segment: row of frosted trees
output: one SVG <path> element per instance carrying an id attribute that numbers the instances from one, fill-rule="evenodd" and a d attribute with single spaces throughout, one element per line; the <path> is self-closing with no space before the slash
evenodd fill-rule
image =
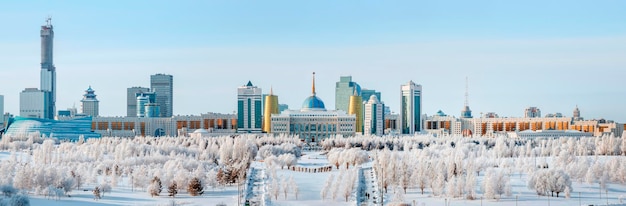
<path id="1" fill-rule="evenodd" d="M 573 192 L 571 182 L 576 181 L 589 184 L 599 184 L 601 188 L 606 189 L 610 183 L 626 184 L 626 158 L 616 156 L 626 155 L 623 151 L 624 138 L 605 136 L 606 137 L 537 139 L 527 140 L 501 137 L 492 139 L 480 138 L 453 138 L 445 139 L 430 137 L 419 137 L 402 139 L 382 138 L 377 140 L 363 139 L 359 141 L 352 139 L 331 139 L 333 145 L 344 147 L 371 145 L 383 145 L 383 148 L 370 151 L 374 159 L 373 166 L 384 191 L 397 188 L 405 191 L 410 188 L 418 189 L 422 193 L 429 192 L 434 196 L 474 199 L 479 195 L 488 198 L 498 198 L 512 194 L 510 180 L 515 175 L 528 174 L 527 187 L 541 195 L 563 195 L 567 197 Z M 476 181 L 482 175 L 482 181 Z"/>
<path id="2" fill-rule="evenodd" d="M 9 185 L 28 194 L 62 197 L 69 196 L 74 189 L 98 189 L 100 197 L 118 186 L 130 187 L 134 190 L 146 191 L 153 196 L 159 195 L 163 187 L 177 192 L 188 191 L 191 196 L 194 187 L 195 193 L 202 194 L 201 188 L 218 188 L 222 186 L 235 183 L 245 177 L 249 165 L 257 156 L 258 149 L 272 147 L 290 149 L 298 151 L 276 151 L 275 154 L 280 155 L 287 152 L 299 154 L 300 141 L 293 137 L 282 136 L 276 137 L 267 137 L 248 135 L 236 136 L 180 138 L 168 137 L 103 138 L 83 140 L 73 143 L 59 143 L 51 139 L 42 139 L 31 135 L 23 141 L 10 141 L 3 139 L 0 143 L 0 147 L 11 151 L 11 155 L 0 163 L 0 185 Z M 157 193 L 155 177 L 162 183 Z"/>

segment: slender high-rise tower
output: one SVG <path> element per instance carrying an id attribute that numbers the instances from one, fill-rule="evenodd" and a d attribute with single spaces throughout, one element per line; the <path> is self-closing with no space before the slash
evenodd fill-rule
<path id="1" fill-rule="evenodd" d="M 53 63 L 53 42 L 54 34 L 53 27 L 51 23 L 51 18 L 48 18 L 45 25 L 41 26 L 40 37 L 41 35 L 41 67 L 40 86 L 40 90 L 45 93 L 44 103 L 45 111 L 43 118 L 53 119 L 56 109 L 55 105 L 56 101 L 56 74 L 55 67 Z"/>
<path id="2" fill-rule="evenodd" d="M 402 134 L 413 134 L 422 130 L 422 121 L 421 117 L 422 105 L 422 86 L 410 81 L 406 84 L 401 86 L 401 110 L 400 114 L 401 130 Z"/>
<path id="3" fill-rule="evenodd" d="M 271 115 L 274 114 L 279 114 L 279 109 L 278 98 L 277 96 L 273 94 L 273 90 L 271 87 L 269 95 L 265 96 L 264 108 L 263 119 L 263 132 L 267 133 L 271 133 Z"/>
<path id="4" fill-rule="evenodd" d="M 237 95 L 238 103 L 238 107 L 237 132 L 242 133 L 258 133 L 262 132 L 262 100 L 262 92 L 261 88 L 256 87 L 250 81 L 246 84 L 238 88 L 238 97 Z M 158 93 L 157 96 L 158 99 Z"/>
<path id="5" fill-rule="evenodd" d="M 156 75 L 151 75 L 150 79 L 151 83 L 151 91 L 156 92 L 156 102 L 160 107 L 160 117 L 173 117 L 173 76 L 166 74 L 154 74 Z"/>

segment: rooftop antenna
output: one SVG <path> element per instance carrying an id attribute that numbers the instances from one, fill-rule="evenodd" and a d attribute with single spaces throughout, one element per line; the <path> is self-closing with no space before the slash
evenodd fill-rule
<path id="1" fill-rule="evenodd" d="M 468 98 L 469 94 L 468 93 L 468 77 L 466 76 L 465 92 L 465 99 L 464 106 L 467 107 L 468 105 Z"/>
<path id="2" fill-rule="evenodd" d="M 313 75 L 312 80 L 312 95 L 314 96 L 316 95 L 315 86 L 315 72 L 313 72 L 312 75 Z"/>
<path id="3" fill-rule="evenodd" d="M 48 27 L 51 26 L 51 15 L 48 15 L 47 19 L 46 20 L 46 24 Z"/>

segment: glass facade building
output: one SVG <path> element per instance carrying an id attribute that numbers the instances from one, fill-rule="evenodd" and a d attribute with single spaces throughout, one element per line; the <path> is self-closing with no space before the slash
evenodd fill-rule
<path id="1" fill-rule="evenodd" d="M 422 86 L 411 81 L 406 84 L 401 86 L 401 105 L 400 120 L 401 122 L 400 127 L 402 134 L 413 134 L 422 130 L 421 112 L 422 108 Z"/>
<path id="2" fill-rule="evenodd" d="M 82 135 L 85 139 L 90 138 L 100 138 L 101 135 L 92 131 L 92 117 L 88 116 L 82 118 L 78 118 L 70 120 L 60 121 L 49 119 L 36 118 L 20 117 L 16 117 L 12 119 L 11 123 L 6 131 L 5 136 L 18 137 L 25 137 L 34 133 L 38 133 L 43 137 L 48 137 L 57 139 L 60 141 L 77 141 Z"/>
<path id="3" fill-rule="evenodd" d="M 156 102 L 160 107 L 160 117 L 173 117 L 173 76 L 165 74 L 156 74 L 151 76 L 150 80 L 151 82 L 151 91 L 156 93 Z"/>
<path id="4" fill-rule="evenodd" d="M 238 88 L 238 110 L 237 131 L 243 133 L 260 133 L 262 130 L 262 92 L 261 88 L 256 87 L 250 81 L 246 84 Z"/>
<path id="5" fill-rule="evenodd" d="M 137 93 L 143 93 L 150 92 L 150 88 L 140 87 L 130 87 L 132 88 L 127 88 L 127 117 L 136 117 L 137 115 Z"/>
<path id="6" fill-rule="evenodd" d="M 355 82 L 352 81 L 352 77 L 350 76 L 341 76 L 339 82 L 336 82 L 335 101 L 335 109 L 337 110 L 341 110 L 347 112 L 348 112 L 349 106 L 349 101 L 351 96 L 354 95 L 355 91 L 358 96 L 362 95 L 361 94 L 361 89 L 360 85 Z"/>

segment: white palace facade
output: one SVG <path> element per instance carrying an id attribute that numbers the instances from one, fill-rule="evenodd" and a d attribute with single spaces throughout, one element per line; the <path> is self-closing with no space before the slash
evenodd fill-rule
<path id="1" fill-rule="evenodd" d="M 322 100 L 316 96 L 315 87 L 315 80 L 313 76 L 312 95 L 304 100 L 301 110 L 286 110 L 279 114 L 271 114 L 271 133 L 279 135 L 298 135 L 301 140 L 305 142 L 316 142 L 322 139 L 337 135 L 341 135 L 345 137 L 355 135 L 356 121 L 356 115 L 347 115 L 344 111 L 336 110 L 327 111 Z"/>

